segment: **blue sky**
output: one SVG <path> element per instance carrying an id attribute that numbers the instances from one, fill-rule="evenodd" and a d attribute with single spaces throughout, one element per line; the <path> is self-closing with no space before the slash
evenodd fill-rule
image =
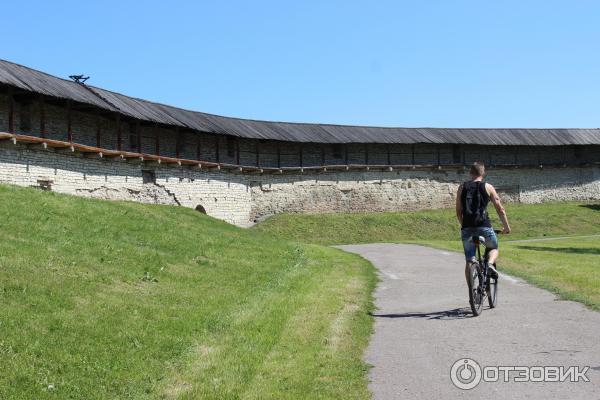
<path id="1" fill-rule="evenodd" d="M 0 57 L 64 77 L 77 72 L 91 75 L 89 83 L 126 94 L 191 109 L 231 116 L 272 120 L 390 126 L 477 127 L 600 127 L 600 1 L 485 1 L 260 1 L 102 1 L 93 2 L 71 1 L 9 2 L 3 5 L 3 36 Z"/>

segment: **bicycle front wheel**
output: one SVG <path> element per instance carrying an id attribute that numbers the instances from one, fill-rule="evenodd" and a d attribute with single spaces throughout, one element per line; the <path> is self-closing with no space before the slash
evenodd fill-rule
<path id="1" fill-rule="evenodd" d="M 483 306 L 484 288 L 482 280 L 482 275 L 480 272 L 480 268 L 478 263 L 474 262 L 469 264 L 468 269 L 467 280 L 469 291 L 469 302 L 474 316 L 480 316 Z"/>

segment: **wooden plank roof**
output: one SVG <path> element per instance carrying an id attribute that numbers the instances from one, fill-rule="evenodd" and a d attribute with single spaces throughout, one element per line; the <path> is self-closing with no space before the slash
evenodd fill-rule
<path id="1" fill-rule="evenodd" d="M 226 117 L 183 109 L 128 96 L 89 85 L 82 84 L 60 78 L 8 61 L 0 60 L 0 83 L 32 92 L 89 105 L 144 121 L 191 129 L 210 133 L 228 135 L 245 138 L 300 142 L 327 143 L 438 143 L 496 145 L 600 145 L 600 129 L 503 129 L 451 128 L 399 128 L 264 121 Z"/>

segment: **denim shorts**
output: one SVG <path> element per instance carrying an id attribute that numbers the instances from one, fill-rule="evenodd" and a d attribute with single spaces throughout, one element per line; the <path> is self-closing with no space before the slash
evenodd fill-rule
<path id="1" fill-rule="evenodd" d="M 476 228 L 463 228 L 461 231 L 461 239 L 463 243 L 463 246 L 466 260 L 469 261 L 475 257 L 476 257 L 476 246 L 472 239 L 473 236 L 480 236 L 484 237 L 485 241 L 485 245 L 486 249 L 498 249 L 498 240 L 493 228 L 483 227 L 478 227 Z"/>

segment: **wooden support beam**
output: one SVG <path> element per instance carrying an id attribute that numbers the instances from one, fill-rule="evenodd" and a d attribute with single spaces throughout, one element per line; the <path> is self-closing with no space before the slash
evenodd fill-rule
<path id="1" fill-rule="evenodd" d="M 215 158 L 217 163 L 221 162 L 220 161 L 220 154 L 219 147 L 220 139 L 218 135 L 215 135 Z"/>
<path id="2" fill-rule="evenodd" d="M 240 165 L 240 149 L 239 138 L 235 138 L 236 152 L 236 165 Z M 241 168 L 240 171 L 241 173 Z"/>
<path id="3" fill-rule="evenodd" d="M 321 151 L 321 164 L 322 166 L 325 165 L 325 145 L 321 143 L 320 145 Z"/>
<path id="4" fill-rule="evenodd" d="M 121 118 L 120 114 L 116 114 L 117 134 L 117 149 L 118 151 L 122 151 L 122 135 Z"/>
<path id="5" fill-rule="evenodd" d="M 387 144 L 386 149 L 387 147 L 387 165 L 391 165 L 391 159 L 390 148 L 390 144 Z"/>
<path id="6" fill-rule="evenodd" d="M 280 142 L 276 142 L 277 160 L 277 168 L 281 168 L 281 159 L 280 146 Z"/>
<path id="7" fill-rule="evenodd" d="M 14 105 L 13 88 L 9 86 L 8 91 L 8 129 L 9 133 L 15 133 L 14 124 Z"/>
<path id="8" fill-rule="evenodd" d="M 154 126 L 155 138 L 155 154 L 158 156 L 160 156 L 160 136 L 159 132 L 158 127 L 157 125 Z"/>
<path id="9" fill-rule="evenodd" d="M 299 148 L 299 164 L 301 168 L 301 172 L 303 172 L 303 168 L 302 170 L 303 164 L 303 143 L 300 143 Z"/>
<path id="10" fill-rule="evenodd" d="M 178 127 L 176 127 L 176 158 L 180 158 L 181 142 L 181 135 L 180 128 Z"/>
<path id="11" fill-rule="evenodd" d="M 97 147 L 101 147 L 101 117 L 99 112 L 96 112 L 96 145 Z"/>
<path id="12" fill-rule="evenodd" d="M 256 144 L 255 148 L 256 152 L 256 160 L 255 162 L 257 167 L 260 167 L 260 140 L 256 140 Z"/>
<path id="13" fill-rule="evenodd" d="M 135 153 L 123 152 L 116 156 L 126 160 L 130 160 L 143 159 L 143 156 L 139 156 L 141 155 L 139 153 Z"/>
<path id="14" fill-rule="evenodd" d="M 411 144 L 411 163 L 414 167 L 415 163 L 415 145 L 413 144 Z"/>
<path id="15" fill-rule="evenodd" d="M 369 163 L 369 148 L 368 143 L 365 143 L 365 165 L 368 165 Z"/>
<path id="16" fill-rule="evenodd" d="M 200 135 L 196 135 L 197 140 L 196 147 L 196 158 L 199 162 L 201 159 L 201 139 Z M 201 164 L 199 164 L 200 169 L 201 168 Z"/>
<path id="17" fill-rule="evenodd" d="M 72 102 L 71 100 L 67 100 L 67 141 L 69 142 L 73 142 L 72 123 Z"/>
<path id="18" fill-rule="evenodd" d="M 435 146 L 437 147 L 437 164 L 438 166 L 442 163 L 440 163 L 441 159 L 441 150 L 440 145 Z"/>
<path id="19" fill-rule="evenodd" d="M 345 164 L 348 165 L 349 158 L 348 151 L 348 144 L 344 144 L 344 150 L 345 154 L 344 156 Z"/>
<path id="20" fill-rule="evenodd" d="M 16 142 L 16 138 L 12 135 L 7 133 L 0 133 L 0 141 L 11 140 L 9 141 Z"/>
<path id="21" fill-rule="evenodd" d="M 135 123 L 136 143 L 137 151 L 141 153 L 142 151 L 142 141 L 141 130 L 140 121 L 136 119 Z"/>
<path id="22" fill-rule="evenodd" d="M 105 158 L 109 158 L 118 159 L 116 158 L 123 160 L 127 160 L 127 159 L 124 154 L 116 154 L 111 151 L 111 153 L 107 154 L 103 153 L 103 157 Z"/>
<path id="23" fill-rule="evenodd" d="M 43 138 L 47 137 L 46 136 L 46 119 L 45 104 L 45 100 L 43 96 L 44 95 L 39 95 L 39 100 L 38 100 L 40 111 L 40 119 L 39 123 L 40 127 L 40 136 Z"/>

